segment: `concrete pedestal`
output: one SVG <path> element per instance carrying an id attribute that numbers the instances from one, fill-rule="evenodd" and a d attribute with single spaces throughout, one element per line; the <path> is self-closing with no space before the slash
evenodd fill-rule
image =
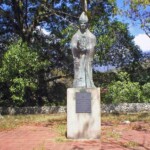
<path id="1" fill-rule="evenodd" d="M 72 139 L 99 139 L 100 137 L 101 126 L 100 111 L 100 88 L 85 88 L 87 89 L 81 88 L 71 88 L 67 89 L 67 138 Z M 86 102 L 87 100 L 87 104 Z"/>

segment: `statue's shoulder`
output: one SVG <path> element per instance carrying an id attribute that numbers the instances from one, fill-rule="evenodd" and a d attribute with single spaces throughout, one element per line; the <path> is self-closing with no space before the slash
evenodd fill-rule
<path id="1" fill-rule="evenodd" d="M 89 37 L 93 40 L 96 40 L 96 37 L 93 33 L 88 30 L 87 32 Z"/>
<path id="2" fill-rule="evenodd" d="M 80 31 L 79 30 L 73 35 L 72 39 L 78 39 L 78 38 L 80 35 Z"/>

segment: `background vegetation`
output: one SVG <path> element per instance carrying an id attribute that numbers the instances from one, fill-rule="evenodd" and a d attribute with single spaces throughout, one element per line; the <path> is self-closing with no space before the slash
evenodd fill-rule
<path id="1" fill-rule="evenodd" d="M 80 0 L 75 1 L 69 0 L 26 0 L 22 1 L 18 0 L 2 0 L 0 3 L 0 106 L 28 106 L 59 105 L 66 105 L 66 89 L 72 86 L 73 74 L 73 63 L 72 56 L 69 44 L 72 36 L 78 30 L 78 20 L 82 10 L 82 6 Z M 88 3 L 89 28 L 97 36 L 97 44 L 93 67 L 94 69 L 94 81 L 97 87 L 101 86 L 102 92 L 103 102 L 107 103 L 130 102 L 150 102 L 150 96 L 149 91 L 150 83 L 150 69 L 149 62 L 150 54 L 143 54 L 138 46 L 136 46 L 133 41 L 133 37 L 128 30 L 128 25 L 117 20 L 115 16 L 117 15 L 118 11 L 115 0 L 95 1 L 90 0 Z M 116 67 L 116 69 L 109 72 L 102 73 L 98 68 L 101 66 L 106 66 L 111 65 Z M 146 7 L 149 3 L 135 3 L 134 8 L 139 12 L 137 8 L 141 4 Z M 146 24 L 141 24 L 141 27 L 147 27 L 148 20 L 145 20 Z M 133 6 L 128 3 L 130 7 L 132 11 Z M 122 12 L 122 15 L 126 15 L 126 12 Z M 126 16 L 132 19 L 134 16 Z"/>

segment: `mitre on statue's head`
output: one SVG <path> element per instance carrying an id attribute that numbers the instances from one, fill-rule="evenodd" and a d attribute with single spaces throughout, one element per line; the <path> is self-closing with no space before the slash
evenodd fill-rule
<path id="1" fill-rule="evenodd" d="M 88 18 L 85 12 L 82 12 L 82 13 L 79 19 L 79 23 L 88 23 Z"/>

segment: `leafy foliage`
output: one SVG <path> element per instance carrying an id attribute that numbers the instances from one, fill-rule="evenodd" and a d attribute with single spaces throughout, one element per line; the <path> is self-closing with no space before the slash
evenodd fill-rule
<path id="1" fill-rule="evenodd" d="M 1 74 L 0 78 L 0 82 L 3 83 L 7 84 L 9 89 L 8 89 L 11 96 L 11 98 L 13 101 L 13 103 L 15 103 L 18 105 L 20 105 L 26 102 L 25 95 L 27 91 L 31 91 L 31 96 L 37 88 L 38 83 L 37 76 L 38 72 L 42 69 L 48 67 L 49 63 L 48 61 L 44 61 L 40 60 L 39 54 L 35 51 L 27 46 L 27 44 L 21 42 L 23 41 L 20 40 L 16 43 L 11 45 L 8 50 L 5 54 L 2 61 L 2 65 L 0 69 L 0 74 Z M 4 92 L 2 88 L 1 91 L 3 91 Z M 8 93 L 3 93 L 6 94 Z"/>
<path id="2" fill-rule="evenodd" d="M 149 103 L 150 101 L 150 82 L 145 84 L 142 86 L 142 95 L 143 101 Z"/>
<path id="3" fill-rule="evenodd" d="M 150 101 L 150 91 L 149 93 L 150 88 L 150 84 L 149 82 L 144 84 L 145 85 L 140 85 L 139 82 L 131 82 L 129 74 L 126 72 L 121 72 L 116 76 L 118 77 L 118 81 L 112 81 L 111 84 L 108 85 L 107 90 L 105 93 L 102 93 L 103 101 L 105 103 L 137 103 L 144 102 L 149 103 Z"/>
<path id="4" fill-rule="evenodd" d="M 142 102 L 141 97 L 142 94 L 139 83 L 137 82 L 131 82 L 129 78 L 129 75 L 128 74 L 124 72 L 120 72 L 118 75 L 119 81 L 113 82 L 108 86 L 108 91 L 105 96 L 104 99 L 105 103 L 121 103 L 128 102 L 126 103 L 135 102 Z"/>
<path id="5" fill-rule="evenodd" d="M 101 31 L 99 28 L 99 35 L 98 39 L 97 52 L 99 59 L 99 60 L 101 63 L 102 64 L 108 65 L 109 64 L 113 65 L 117 67 L 122 67 L 130 64 L 134 62 L 134 61 L 138 61 L 141 56 L 141 52 L 139 48 L 135 46 L 133 42 L 132 43 L 133 38 L 128 31 L 127 25 L 117 21 L 112 21 L 114 22 L 109 22 L 110 26 L 106 26 L 108 27 L 104 30 L 106 31 L 100 32 Z"/>
<path id="6" fill-rule="evenodd" d="M 148 82 L 150 82 L 150 57 L 149 53 L 143 53 L 141 59 L 140 57 L 139 61 L 135 61 L 131 64 L 123 67 L 122 70 L 126 72 L 128 72 L 129 75 L 130 73 L 130 78 L 132 82 L 139 82 L 140 85 L 143 85 L 147 83 Z"/>
<path id="7" fill-rule="evenodd" d="M 27 0 L 21 1 L 15 0 L 2 0 L 0 3 L 0 49 L 0 64 L 1 68 L 0 87 L 2 89 L 0 92 L 1 104 L 4 102 L 11 105 L 41 105 L 54 103 L 58 106 L 63 99 L 63 104 L 65 104 L 66 88 L 70 86 L 70 81 L 73 75 L 73 63 L 72 56 L 69 44 L 72 36 L 78 30 L 78 20 L 82 10 L 81 0 L 74 1 L 72 0 L 46 0 L 39 1 Z M 88 11 L 86 12 L 89 17 L 89 28 L 97 37 L 97 42 L 95 65 L 104 65 L 111 64 L 120 67 L 138 62 L 141 56 L 141 53 L 138 47 L 136 47 L 132 41 L 133 38 L 128 31 L 127 25 L 113 19 L 117 9 L 115 0 L 108 0 L 102 1 L 88 0 Z M 15 44 L 11 44 L 19 39 L 23 40 Z M 96 77 L 97 83 L 102 82 Z"/>

